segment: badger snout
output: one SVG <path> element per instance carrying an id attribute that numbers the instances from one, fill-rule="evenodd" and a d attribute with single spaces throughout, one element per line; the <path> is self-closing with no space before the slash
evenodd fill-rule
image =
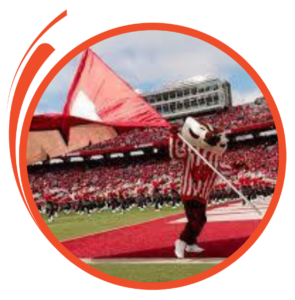
<path id="1" fill-rule="evenodd" d="M 205 142 L 211 146 L 216 146 L 221 140 L 221 135 L 212 134 L 211 132 L 208 132 L 205 137 Z"/>

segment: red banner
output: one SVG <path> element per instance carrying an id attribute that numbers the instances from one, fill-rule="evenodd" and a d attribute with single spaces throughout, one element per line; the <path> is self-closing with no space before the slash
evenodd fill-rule
<path id="1" fill-rule="evenodd" d="M 130 86 L 112 70 L 91 50 L 87 49 L 84 53 L 68 94 L 67 101 L 64 110 L 64 116 L 73 116 L 94 121 L 101 122 L 110 125 L 116 126 L 139 127 L 168 127 L 171 125 L 160 115 Z"/>

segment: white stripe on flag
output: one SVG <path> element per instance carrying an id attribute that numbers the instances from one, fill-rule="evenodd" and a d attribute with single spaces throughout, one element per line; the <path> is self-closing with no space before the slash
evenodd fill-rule
<path id="1" fill-rule="evenodd" d="M 77 95 L 71 107 L 70 108 L 70 115 L 73 116 L 82 118 L 94 121 L 102 121 L 102 120 L 99 116 L 98 112 L 96 112 L 96 108 L 93 101 L 86 95 L 83 90 L 80 90 Z"/>

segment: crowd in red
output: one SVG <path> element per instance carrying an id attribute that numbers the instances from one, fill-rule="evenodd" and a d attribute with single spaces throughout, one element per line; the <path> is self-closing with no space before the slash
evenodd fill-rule
<path id="1" fill-rule="evenodd" d="M 231 107 L 230 109 L 213 114 L 204 116 L 196 119 L 200 121 L 211 124 L 224 129 L 235 129 L 260 123 L 268 122 L 274 120 L 268 106 L 265 100 L 263 101 L 257 101 L 252 103 Z"/>
<path id="2" fill-rule="evenodd" d="M 93 145 L 88 146 L 80 150 L 83 150 L 110 149 L 128 147 L 143 146 L 149 144 L 161 143 L 168 140 L 169 129 L 165 128 L 148 128 L 140 129 L 142 128 L 137 128 L 121 134 L 114 138 L 110 140 Z"/>
<path id="3" fill-rule="evenodd" d="M 109 163 L 98 163 L 80 164 L 82 163 L 60 166 L 56 165 L 48 166 L 47 171 L 43 168 L 29 173 L 30 182 L 33 193 L 39 193 L 43 191 L 56 190 L 66 190 L 74 194 L 85 194 L 90 191 L 99 198 L 104 197 L 111 197 L 125 191 L 135 194 L 143 190 L 148 193 L 152 192 L 152 188 L 159 184 L 167 183 L 173 177 L 177 178 L 177 174 L 180 170 L 181 165 L 177 162 L 169 163 L 169 159 L 159 159 L 146 157 L 140 158 L 134 158 L 130 159 L 124 158 L 113 160 Z"/>
<path id="4" fill-rule="evenodd" d="M 152 157 L 144 155 L 143 157 L 121 158 L 113 159 L 107 162 L 74 163 L 57 165 L 50 165 L 37 169 L 35 168 L 29 172 L 29 178 L 33 194 L 39 199 L 47 200 L 48 198 L 66 201 L 72 200 L 87 199 L 93 201 L 99 201 L 121 196 L 136 198 L 140 193 L 151 197 L 156 187 L 163 196 L 170 194 L 173 189 L 180 193 L 183 166 L 180 161 L 172 160 L 167 157 Z M 224 162 L 230 166 L 242 164 L 243 168 L 239 173 L 230 179 L 237 188 L 256 190 L 267 188 L 273 189 L 276 181 L 278 166 L 278 146 L 277 141 L 270 138 L 264 138 L 260 140 L 241 142 L 231 146 L 224 157 Z M 232 194 L 232 191 L 223 183 L 219 181 L 216 185 L 212 198 L 216 198 L 216 193 L 223 193 Z"/>
<path id="5" fill-rule="evenodd" d="M 223 162 L 228 165 L 232 166 L 234 165 L 238 166 L 240 165 L 244 167 L 239 171 L 238 175 L 230 179 L 237 189 L 243 192 L 244 195 L 256 197 L 255 196 L 258 190 L 258 194 L 272 194 L 274 190 L 277 178 L 279 158 L 279 151 L 277 139 L 265 138 L 263 142 L 257 142 L 257 140 L 247 141 L 238 143 L 233 147 L 227 151 L 224 157 Z M 232 194 L 232 192 L 228 186 L 223 182 L 219 180 L 216 184 L 213 192 L 211 196 L 212 199 L 220 198 L 224 198 L 228 195 Z"/>
<path id="6" fill-rule="evenodd" d="M 143 197 L 153 198 L 155 191 L 163 198 L 169 198 L 173 193 L 180 194 L 183 166 L 180 161 L 172 160 L 163 154 L 146 155 L 135 157 L 127 157 L 78 163 L 64 163 L 59 165 L 35 166 L 29 168 L 29 177 L 31 188 L 36 201 L 49 201 L 61 203 L 68 203 L 72 201 L 78 201 L 105 202 L 111 199 L 131 199 L 135 202 Z M 242 166 L 237 173 L 230 178 L 231 182 L 249 198 L 254 198 L 258 195 L 272 195 L 276 182 L 279 157 L 278 143 L 275 136 L 271 137 L 267 136 L 231 143 L 224 157 L 224 163 L 230 166 Z M 201 117 L 197 120 L 207 122 L 216 126 L 231 129 L 272 120 L 271 114 L 265 100 L 259 99 L 253 103 L 235 107 L 225 111 Z M 104 149 L 110 149 L 124 147 L 163 143 L 168 141 L 169 129 L 149 128 L 144 129 L 135 129 L 119 135 L 114 139 L 95 145 L 88 146 L 83 150 Z M 211 196 L 211 201 L 221 199 L 238 197 L 226 184 L 218 180 Z"/>
<path id="7" fill-rule="evenodd" d="M 268 122 L 273 120 L 270 110 L 265 100 L 257 101 L 256 102 L 232 107 L 227 110 L 204 116 L 198 117 L 197 120 L 225 129 L 235 129 L 260 123 Z M 133 147 L 142 145 L 168 142 L 169 130 L 165 128 L 146 128 L 144 129 L 134 129 L 119 135 L 115 138 L 95 145 L 91 145 L 84 148 L 81 150 L 114 149 L 124 147 Z"/>
<path id="8" fill-rule="evenodd" d="M 277 176 L 279 157 L 279 150 L 277 141 L 268 137 L 264 143 L 259 143 L 255 140 L 249 141 L 249 140 L 242 142 L 236 144 L 233 148 L 228 151 L 224 157 L 224 162 L 227 164 L 232 165 L 233 162 L 237 162 L 241 161 L 245 163 L 248 172 L 254 173 L 259 172 L 265 176 L 276 180 Z"/>

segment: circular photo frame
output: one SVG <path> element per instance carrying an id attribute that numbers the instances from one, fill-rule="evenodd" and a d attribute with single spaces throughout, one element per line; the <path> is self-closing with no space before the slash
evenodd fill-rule
<path id="1" fill-rule="evenodd" d="M 231 46 L 209 33 L 184 25 L 165 22 L 141 22 L 121 25 L 98 33 L 79 43 L 62 56 L 48 71 L 38 84 L 26 108 L 21 124 L 19 122 L 25 99 L 32 83 L 40 70 L 57 49 L 51 43 L 38 43 L 44 35 L 54 26 L 66 18 L 68 12 L 66 8 L 43 28 L 26 51 L 19 64 L 13 77 L 9 92 L 7 106 L 7 116 L 9 112 L 8 134 L 9 154 L 13 176 L 18 192 L 31 219 L 40 232 L 52 247 L 71 264 L 86 274 L 98 280 L 114 286 L 132 290 L 147 291 L 161 291 L 174 290 L 192 286 L 212 278 L 225 271 L 237 262 L 249 252 L 259 240 L 271 222 L 278 208 L 284 190 L 287 168 L 287 145 L 285 128 L 279 107 L 270 89 L 263 78 L 250 62 Z M 31 121 L 38 103 L 47 87 L 60 70 L 71 60 L 86 49 L 95 44 L 112 37 L 127 33 L 147 30 L 167 31 L 184 34 L 202 40 L 216 47 L 228 55 L 240 65 L 253 79 L 265 97 L 272 114 L 277 132 L 279 148 L 279 164 L 277 182 L 271 202 L 262 220 L 254 232 L 240 248 L 229 257 L 217 265 L 197 275 L 184 279 L 168 282 L 140 282 L 126 280 L 109 275 L 95 269 L 82 261 L 65 248 L 49 229 L 38 210 L 31 191 L 28 175 L 26 158 L 27 142 Z M 17 145 L 17 138 L 19 125 L 20 127 L 19 142 Z"/>

